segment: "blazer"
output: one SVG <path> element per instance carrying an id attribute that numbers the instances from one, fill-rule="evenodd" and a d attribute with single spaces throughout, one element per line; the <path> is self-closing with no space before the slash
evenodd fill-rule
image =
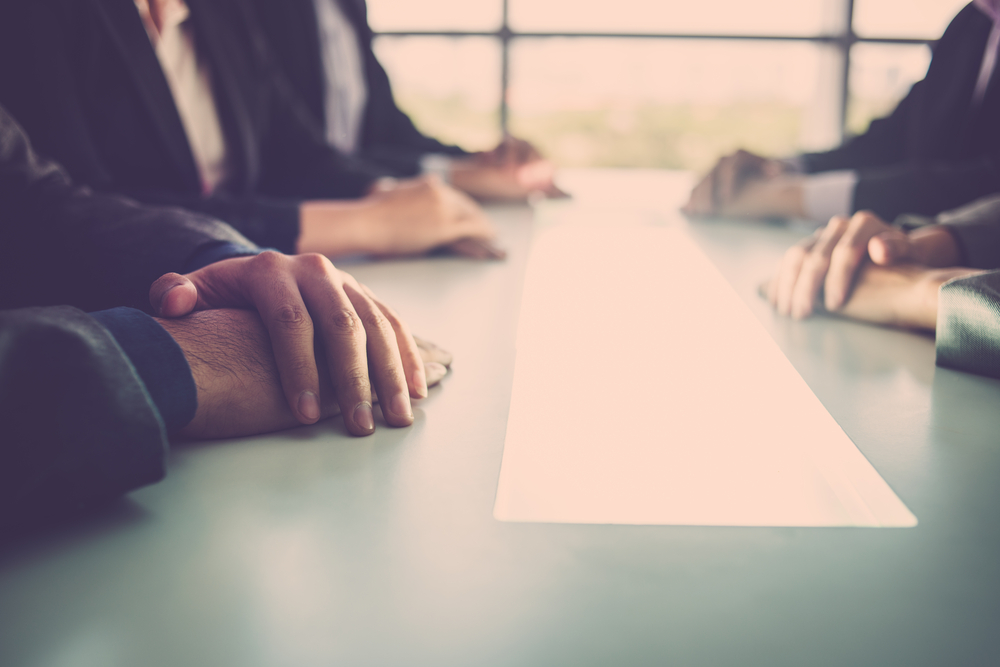
<path id="1" fill-rule="evenodd" d="M 251 244 L 225 224 L 180 210 L 144 208 L 118 197 L 95 194 L 72 185 L 63 169 L 37 155 L 14 120 L 0 106 L 0 531 L 74 508 L 84 508 L 162 478 L 167 442 L 162 419 L 132 364 L 110 333 L 84 311 L 124 305 L 148 309 L 148 288 L 163 272 L 182 271 L 190 258 L 209 247 L 222 243 Z"/>
<path id="2" fill-rule="evenodd" d="M 852 203 L 855 210 L 870 209 L 888 220 L 902 213 L 933 215 L 1000 190 L 1000 68 L 994 71 L 984 98 L 978 108 L 972 105 L 973 94 L 992 21 L 971 4 L 959 12 L 936 45 L 926 77 L 916 84 L 888 117 L 873 121 L 866 132 L 832 151 L 803 155 L 806 172 L 817 172 L 841 169 L 855 169 L 859 176 Z"/>
<path id="3" fill-rule="evenodd" d="M 100 190 L 127 194 L 146 203 L 172 204 L 213 215 L 227 222 L 261 245 L 292 251 L 298 233 L 299 201 L 317 198 L 348 198 L 362 196 L 381 171 L 332 150 L 274 67 L 251 7 L 240 0 L 188 0 L 199 55 L 207 59 L 230 157 L 230 179 L 211 197 L 203 197 L 197 169 L 167 81 L 132 0 L 36 0 L 5 3 L 0 16 L 0 102 L 22 121 L 40 151 L 63 163 L 75 180 Z"/>
<path id="4" fill-rule="evenodd" d="M 359 157 L 380 165 L 398 176 L 410 176 L 419 172 L 419 161 L 424 154 L 434 153 L 460 156 L 469 154 L 459 147 L 445 144 L 420 132 L 411 120 L 396 104 L 388 76 L 373 52 L 373 32 L 368 24 L 366 0 L 337 0 L 356 31 L 361 52 L 368 93 L 359 143 Z M 261 26 L 273 54 L 285 77 L 305 104 L 312 120 L 321 127 L 325 127 L 325 77 L 314 0 L 252 0 L 261 21 Z"/>

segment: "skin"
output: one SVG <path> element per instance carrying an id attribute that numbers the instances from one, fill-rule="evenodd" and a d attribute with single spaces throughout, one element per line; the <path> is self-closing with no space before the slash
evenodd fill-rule
<path id="1" fill-rule="evenodd" d="M 741 149 L 720 159 L 708 174 L 696 185 L 682 210 L 689 215 L 702 217 L 713 216 L 760 218 L 805 218 L 802 181 L 802 176 L 789 173 L 786 165 L 780 161 L 763 157 Z"/>
<path id="2" fill-rule="evenodd" d="M 849 218 L 833 217 L 826 226 L 786 251 L 776 275 L 767 286 L 767 298 L 780 314 L 800 319 L 807 317 L 822 306 L 826 311 L 837 312 L 847 303 L 859 271 L 872 262 L 881 266 L 910 264 L 932 268 L 952 267 L 960 263 L 959 249 L 952 235 L 941 225 L 933 225 L 907 233 L 886 223 L 871 212 L 862 211 Z"/>
<path id="3" fill-rule="evenodd" d="M 555 168 L 530 142 L 507 135 L 493 150 L 475 154 L 469 158 L 452 160 L 449 177 L 452 184 L 475 198 L 483 200 L 524 201 L 536 192 L 551 197 L 566 196 L 553 183 Z"/>
<path id="4" fill-rule="evenodd" d="M 180 346 L 188 361 L 197 387 L 198 409 L 192 421 L 181 431 L 181 435 L 194 438 L 214 438 L 235 437 L 275 431 L 298 425 L 298 420 L 285 399 L 279 380 L 279 369 L 274 357 L 269 332 L 258 314 L 249 310 L 216 309 L 195 312 L 184 318 L 158 320 Z M 323 399 L 320 404 L 321 418 L 327 418 L 340 413 L 330 375 L 325 369 L 320 374 Z M 440 380 L 445 368 L 436 362 L 427 362 L 427 372 Z M 322 357 L 323 351 L 320 346 L 316 352 Z"/>
<path id="5" fill-rule="evenodd" d="M 366 254 L 384 256 L 415 255 L 442 247 L 451 247 L 455 252 L 477 259 L 501 258 L 506 254 L 495 246 L 496 231 L 479 205 L 463 193 L 443 183 L 435 175 L 401 181 L 387 180 L 376 184 L 369 196 L 353 201 L 315 201 L 303 203 L 300 209 L 300 232 L 296 249 L 298 253 L 315 253 L 331 256 Z"/>
<path id="6" fill-rule="evenodd" d="M 837 312 L 850 318 L 873 323 L 913 329 L 934 330 L 936 326 L 939 293 L 942 285 L 953 279 L 981 273 L 981 270 L 958 267 L 940 269 L 911 265 L 885 267 L 867 263 L 860 271 L 857 284 L 848 300 Z"/>
<path id="7" fill-rule="evenodd" d="M 256 256 L 226 259 L 183 276 L 175 273 L 164 275 L 151 286 L 150 299 L 156 314 L 163 318 L 177 318 L 204 311 L 238 308 L 257 312 L 265 327 L 286 404 L 299 423 L 310 424 L 319 420 L 331 400 L 339 407 L 349 433 L 366 436 L 374 431 L 372 386 L 382 398 L 382 413 L 390 426 L 409 426 L 413 421 L 410 399 L 426 397 L 428 380 L 421 351 L 403 321 L 385 304 L 348 274 L 338 270 L 325 256 L 314 254 L 291 256 L 269 251 Z M 330 386 L 322 389 L 320 379 L 325 371 L 330 378 Z"/>

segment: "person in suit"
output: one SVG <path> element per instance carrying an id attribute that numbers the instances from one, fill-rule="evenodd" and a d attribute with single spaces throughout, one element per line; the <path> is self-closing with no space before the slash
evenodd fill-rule
<path id="1" fill-rule="evenodd" d="M 463 194 L 431 178 L 391 186 L 378 184 L 385 170 L 330 148 L 273 66 L 250 6 L 237 0 L 40 0 L 28 3 L 5 3 L 0 22 L 0 101 L 25 124 L 39 150 L 60 162 L 77 181 L 103 191 L 125 194 L 146 203 L 177 205 L 225 220 L 257 244 L 287 252 L 320 252 L 327 255 L 416 253 L 463 239 L 480 240 L 483 247 L 495 232 L 478 206 Z M 472 243 L 460 247 L 476 256 L 490 255 Z"/>
<path id="2" fill-rule="evenodd" d="M 721 159 L 692 192 L 684 211 L 698 216 L 793 217 L 825 221 L 834 215 L 847 216 L 856 211 L 870 210 L 888 221 L 903 213 L 934 215 L 1000 190 L 1000 126 L 994 121 L 1000 113 L 1000 78 L 995 63 L 1000 38 L 1000 4 L 995 0 L 976 0 L 958 13 L 937 43 L 926 77 L 916 84 L 888 117 L 873 121 L 867 131 L 831 151 L 801 155 L 789 160 L 768 159 L 742 150 Z"/>
<path id="3" fill-rule="evenodd" d="M 399 176 L 411 176 L 427 170 L 438 172 L 456 187 L 480 199 L 521 200 L 534 191 L 559 195 L 552 181 L 555 168 L 529 142 L 507 136 L 491 151 L 471 153 L 423 134 L 395 102 L 389 78 L 373 52 L 373 32 L 368 23 L 366 0 L 254 0 L 261 24 L 283 73 L 306 105 L 312 118 L 325 128 L 327 141 L 349 155 L 359 156 L 384 167 Z"/>
<path id="4" fill-rule="evenodd" d="M 168 436 L 225 437 L 276 430 L 342 412 L 348 431 L 360 436 L 373 432 L 371 382 L 384 398 L 382 412 L 390 426 L 412 424 L 409 396 L 426 396 L 426 386 L 443 376 L 442 356 L 429 347 L 423 355 L 401 321 L 373 295 L 320 256 L 286 257 L 261 250 L 224 223 L 177 209 L 144 207 L 120 197 L 97 194 L 74 186 L 60 167 L 36 154 L 18 124 L 0 107 L 0 524 L 2 530 L 71 508 L 84 508 L 162 478 Z M 313 330 L 318 334 L 320 363 L 313 357 Z"/>
<path id="5" fill-rule="evenodd" d="M 936 330 L 937 365 L 1000 378 L 1000 196 L 994 195 L 953 211 L 944 212 L 932 218 L 904 215 L 891 226 L 869 211 L 860 212 L 849 218 L 834 217 L 826 226 L 787 251 L 778 270 L 765 289 L 767 298 L 780 314 L 801 319 L 817 311 L 833 312 L 863 321 L 915 329 Z"/>

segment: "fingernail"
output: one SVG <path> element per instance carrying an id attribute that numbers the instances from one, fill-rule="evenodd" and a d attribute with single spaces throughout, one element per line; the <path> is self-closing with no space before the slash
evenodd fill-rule
<path id="1" fill-rule="evenodd" d="M 365 430 L 368 431 L 374 430 L 374 422 L 372 408 L 371 404 L 367 402 L 363 402 L 358 404 L 354 412 L 354 420 L 356 425 Z"/>
<path id="2" fill-rule="evenodd" d="M 414 383 L 416 386 L 416 392 L 419 398 L 426 398 L 428 393 L 428 382 L 426 373 L 424 368 L 421 366 L 415 370 L 414 377 Z"/>
<path id="3" fill-rule="evenodd" d="M 180 285 L 175 285 L 171 287 L 162 295 L 161 300 L 159 304 L 159 310 L 161 313 L 165 310 L 165 306 L 167 301 L 168 295 Z"/>
<path id="4" fill-rule="evenodd" d="M 315 421 L 319 419 L 320 415 L 320 409 L 317 395 L 310 391 L 305 391 L 300 394 L 298 405 L 298 410 L 303 417 L 310 421 Z"/>
<path id="5" fill-rule="evenodd" d="M 400 392 L 393 397 L 390 402 L 390 409 L 395 416 L 412 418 L 412 415 L 409 398 L 405 392 Z"/>

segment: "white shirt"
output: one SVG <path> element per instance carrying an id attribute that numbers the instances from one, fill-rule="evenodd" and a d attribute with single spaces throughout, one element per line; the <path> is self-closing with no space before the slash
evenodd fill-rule
<path id="1" fill-rule="evenodd" d="M 188 21 L 191 12 L 183 0 L 134 0 L 166 78 L 187 137 L 201 180 L 204 195 L 213 192 L 227 175 L 227 148 L 212 89 L 210 73 L 206 62 L 198 58 L 194 43 L 192 27 Z M 151 11 L 156 12 L 159 28 Z"/>
<path id="2" fill-rule="evenodd" d="M 328 143 L 347 154 L 353 154 L 358 148 L 368 93 L 359 41 L 354 27 L 344 14 L 337 0 L 313 0 L 316 12 L 323 68 L 325 76 L 325 115 Z"/>

